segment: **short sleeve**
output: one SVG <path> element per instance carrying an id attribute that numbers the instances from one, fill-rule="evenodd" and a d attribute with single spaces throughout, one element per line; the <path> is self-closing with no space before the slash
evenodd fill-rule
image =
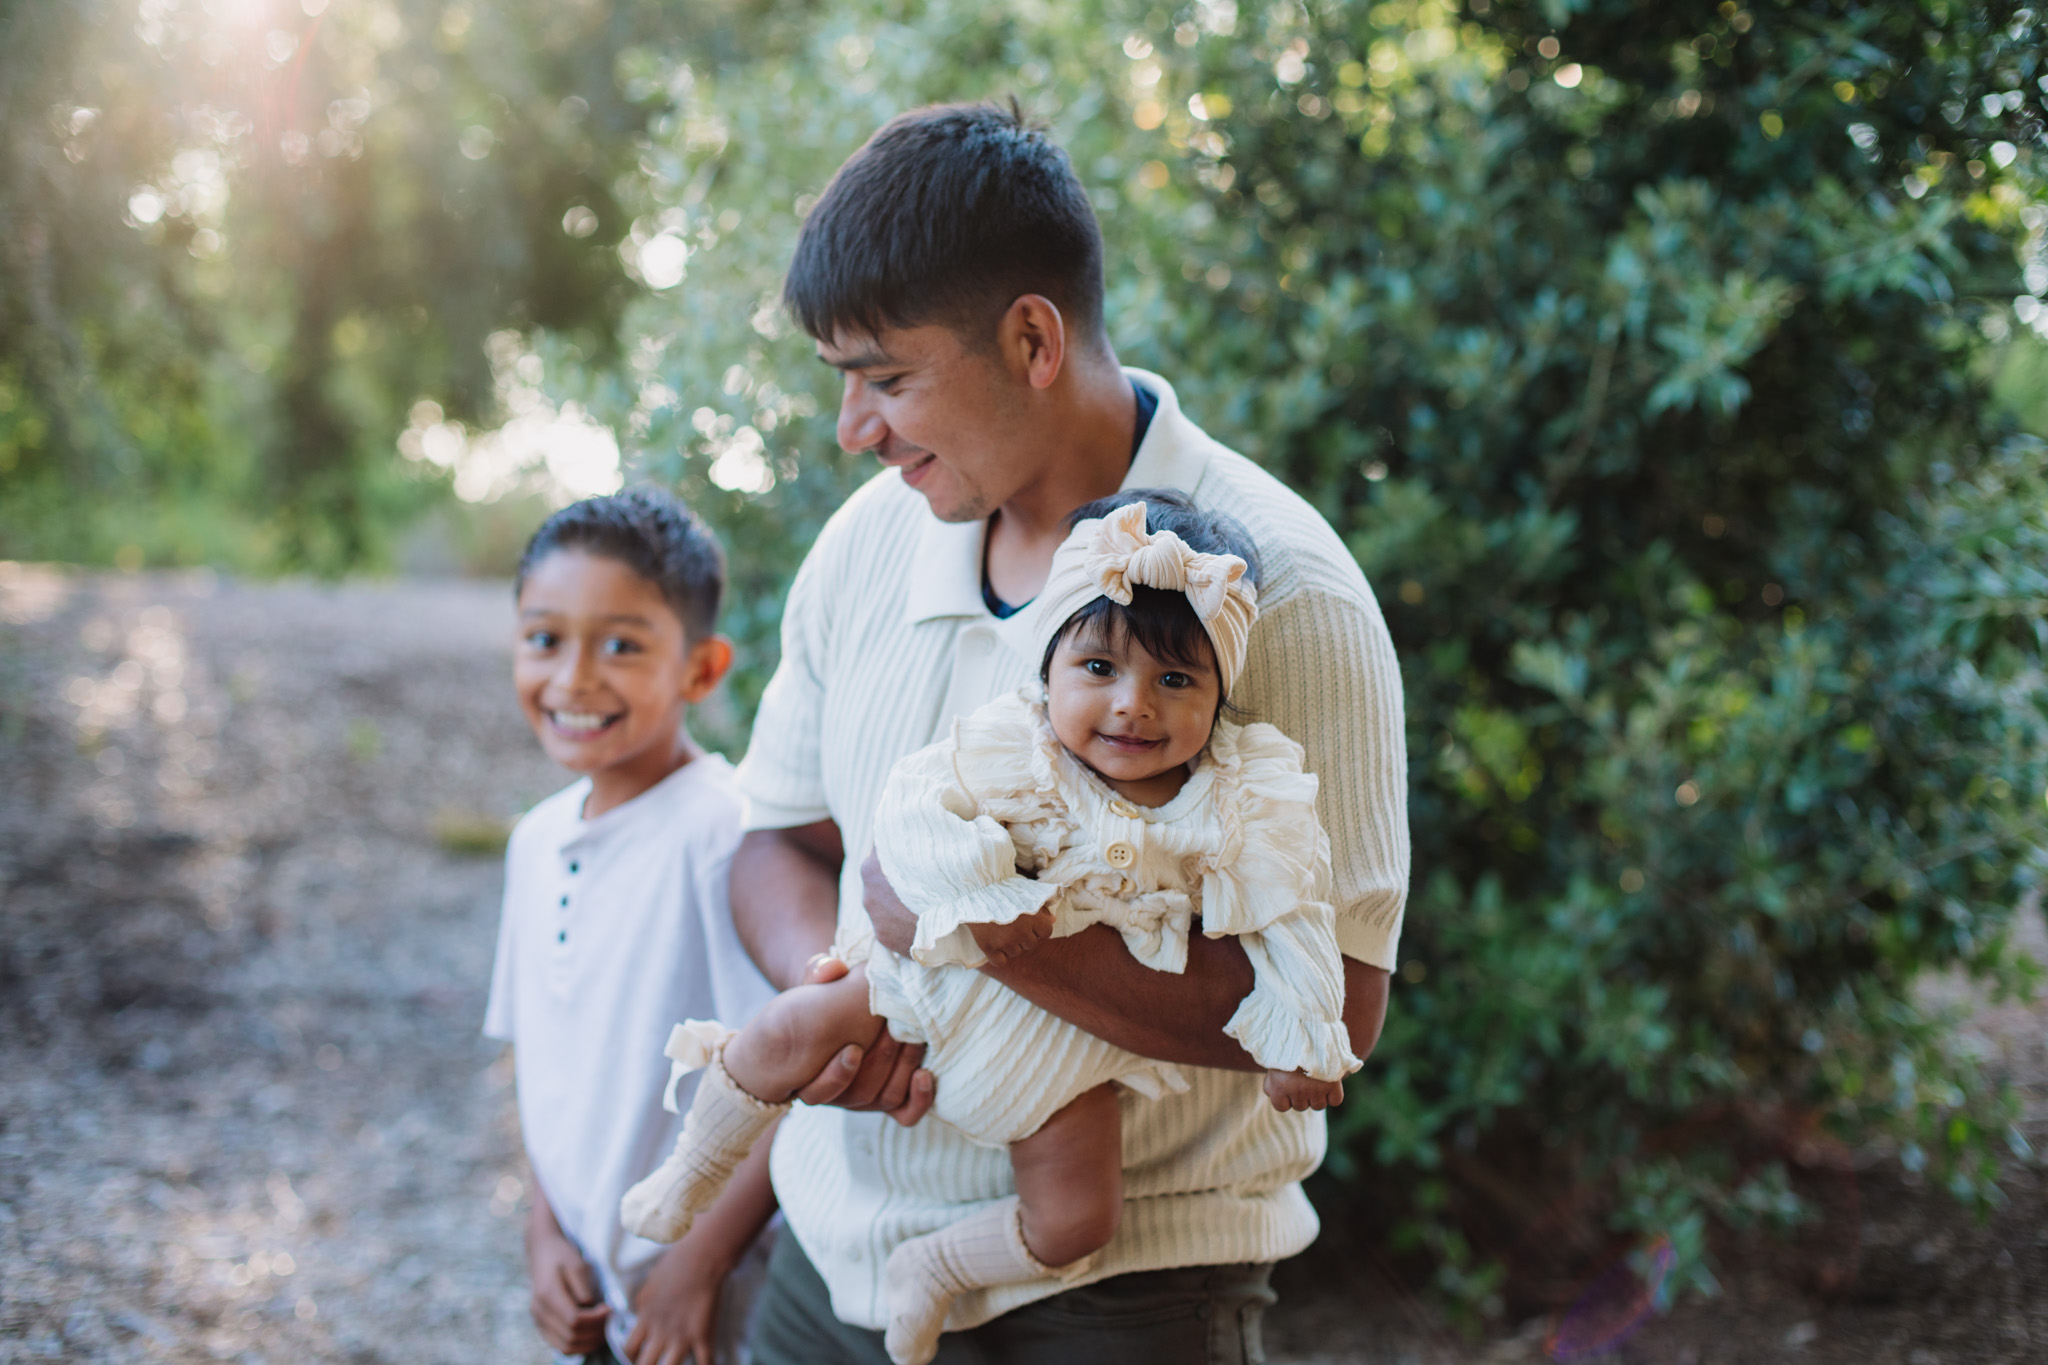
<path id="1" fill-rule="evenodd" d="M 831 818 L 822 775 L 820 737 L 824 700 L 823 674 L 831 609 L 826 590 L 833 575 L 827 566 L 834 541 L 828 528 L 802 564 L 787 596 L 781 630 L 781 659 L 761 698 L 746 755 L 736 769 L 738 784 L 745 801 L 744 825 L 747 830 L 789 828 Z"/>
<path id="2" fill-rule="evenodd" d="M 1250 657 L 1233 699 L 1260 720 L 1270 722 L 1303 746 L 1305 767 L 1321 781 L 1316 806 L 1331 846 L 1336 939 L 1344 955 L 1391 971 L 1396 963 L 1410 868 L 1406 786 L 1407 768 L 1401 679 L 1391 640 L 1375 603 L 1310 587 L 1276 602 L 1255 627 Z"/>

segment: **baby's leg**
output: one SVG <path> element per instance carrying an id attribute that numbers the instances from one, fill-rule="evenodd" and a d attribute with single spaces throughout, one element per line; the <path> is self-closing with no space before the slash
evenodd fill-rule
<path id="1" fill-rule="evenodd" d="M 1105 1247 L 1117 1230 L 1123 1203 L 1120 1112 L 1115 1087 L 1105 1084 L 1082 1094 L 1053 1115 L 1040 1129 L 1010 1146 L 1021 1211 L 1022 1236 L 1031 1253 L 1047 1266 L 1064 1267 Z"/>
<path id="2" fill-rule="evenodd" d="M 1023 1282 L 1076 1271 L 1116 1233 L 1122 1202 L 1120 1114 L 1113 1086 L 1103 1085 L 1074 1099 L 1036 1132 L 1010 1146 L 1019 1194 L 928 1235 L 901 1244 L 891 1256 L 884 1271 L 891 1312 L 884 1345 L 897 1365 L 925 1365 L 936 1352 L 938 1339 L 953 1301 L 966 1290 Z"/>
<path id="3" fill-rule="evenodd" d="M 729 1075 L 749 1094 L 768 1103 L 784 1103 L 819 1073 L 840 1050 L 850 1045 L 866 1049 L 877 1040 L 886 1022 L 871 1012 L 865 967 L 856 966 L 847 975 L 829 983 L 798 986 L 779 995 L 727 1044 L 723 1060 Z"/>
<path id="4" fill-rule="evenodd" d="M 621 1221 L 628 1231 L 655 1241 L 673 1242 L 687 1233 L 696 1216 L 711 1206 L 746 1155 L 786 1108 L 794 1091 L 812 1079 L 843 1046 L 872 1044 L 884 1022 L 869 1011 L 865 971 L 858 969 L 835 982 L 800 987 L 776 997 L 745 1029 L 721 1042 L 699 1083 L 675 1147 L 660 1168 L 627 1191 L 621 1202 Z"/>

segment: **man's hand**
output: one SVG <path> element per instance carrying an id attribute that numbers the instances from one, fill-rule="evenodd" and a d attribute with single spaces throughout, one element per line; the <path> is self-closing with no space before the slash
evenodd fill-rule
<path id="1" fill-rule="evenodd" d="M 972 936 L 986 958 L 992 962 L 1005 962 L 1029 952 L 1051 936 L 1054 926 L 1054 913 L 1049 906 L 1004 925 L 976 923 L 968 926 Z"/>
<path id="2" fill-rule="evenodd" d="M 1345 1093 L 1341 1082 L 1319 1080 L 1301 1073 L 1268 1070 L 1264 1084 L 1264 1093 L 1278 1112 L 1321 1110 L 1342 1102 Z"/>
<path id="3" fill-rule="evenodd" d="M 609 1310 L 599 1296 L 595 1274 L 572 1242 L 563 1234 L 546 1200 L 537 1190 L 526 1233 L 527 1261 L 532 1288 L 530 1310 L 542 1337 L 556 1352 L 572 1355 L 593 1353 L 604 1345 Z"/>
<path id="4" fill-rule="evenodd" d="M 695 1236 L 687 1236 L 657 1259 L 634 1302 L 637 1321 L 622 1348 L 629 1365 L 682 1365 L 686 1359 L 697 1365 L 713 1365 L 716 1360 L 717 1313 L 722 1286 L 732 1267 L 729 1260 L 718 1255 Z"/>
<path id="5" fill-rule="evenodd" d="M 925 1047 L 900 1043 L 884 1029 L 871 1047 L 865 1050 L 851 1045 L 841 1050 L 811 1082 L 796 1092 L 797 1098 L 814 1105 L 828 1104 L 851 1110 L 884 1112 L 904 1127 L 915 1126 L 930 1108 L 935 1095 L 935 1077 L 921 1066 Z M 805 984 L 823 984 L 864 968 L 850 968 L 843 962 L 821 954 L 807 966 Z"/>

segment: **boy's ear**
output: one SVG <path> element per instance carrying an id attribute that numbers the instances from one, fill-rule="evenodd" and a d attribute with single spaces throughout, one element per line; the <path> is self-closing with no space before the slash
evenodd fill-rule
<path id="1" fill-rule="evenodd" d="M 721 635 L 713 635 L 697 641 L 688 647 L 682 698 L 689 704 L 697 704 L 714 689 L 730 669 L 734 658 L 734 647 L 729 639 Z"/>

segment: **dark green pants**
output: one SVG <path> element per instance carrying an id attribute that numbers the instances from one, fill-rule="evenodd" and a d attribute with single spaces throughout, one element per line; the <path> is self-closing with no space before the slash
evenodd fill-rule
<path id="1" fill-rule="evenodd" d="M 1271 1265 L 1231 1265 L 1136 1273 L 1113 1277 L 1030 1304 L 972 1330 L 943 1335 L 934 1365 L 1263 1365 L 1260 1316 L 1276 1298 L 1269 1284 Z M 751 1343 L 753 1365 L 889 1365 L 881 1333 L 848 1326 L 833 1316 L 826 1285 L 787 1229 L 777 1242 L 756 1310 Z"/>

